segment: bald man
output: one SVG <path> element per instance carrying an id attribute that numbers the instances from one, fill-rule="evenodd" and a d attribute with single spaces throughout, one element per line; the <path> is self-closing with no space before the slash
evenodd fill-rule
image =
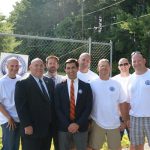
<path id="1" fill-rule="evenodd" d="M 20 79 L 20 76 L 17 75 L 19 68 L 19 63 L 17 59 L 13 57 L 13 58 L 8 59 L 6 64 L 7 66 L 8 73 L 1 78 L 0 81 L 0 122 L 2 129 L 2 149 L 5 150 L 19 150 L 20 131 L 20 126 L 19 119 L 17 114 L 14 100 L 14 96 L 15 86 L 16 82 Z"/>
<path id="2" fill-rule="evenodd" d="M 79 57 L 78 61 L 79 63 L 79 71 L 77 73 L 78 78 L 83 81 L 87 83 L 88 83 L 97 78 L 98 78 L 98 75 L 89 69 L 91 62 L 91 57 L 89 53 L 82 53 Z"/>
<path id="3" fill-rule="evenodd" d="M 31 74 L 25 79 L 21 81 L 17 82 L 16 87 L 15 94 L 15 98 L 16 106 L 19 118 L 21 123 L 22 133 L 22 149 L 25 150 L 49 150 L 50 148 L 52 132 L 52 105 L 54 90 L 54 82 L 50 79 L 46 77 L 43 77 L 44 69 L 44 64 L 42 60 L 38 58 L 33 59 L 29 67 Z"/>

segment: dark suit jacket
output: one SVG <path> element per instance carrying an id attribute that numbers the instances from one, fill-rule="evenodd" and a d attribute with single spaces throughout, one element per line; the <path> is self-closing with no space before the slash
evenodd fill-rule
<path id="1" fill-rule="evenodd" d="M 92 106 L 92 98 L 93 100 L 91 88 L 89 84 L 79 80 L 78 88 L 77 99 L 75 110 L 75 118 L 74 122 L 78 124 L 79 126 L 79 131 L 82 132 L 86 131 L 88 128 L 88 119 L 91 112 Z M 68 89 L 67 85 L 67 81 L 66 81 L 57 85 L 55 91 L 55 107 L 58 120 L 58 127 L 60 131 L 62 131 L 67 132 L 69 124 L 73 121 L 70 120 L 70 103 Z"/>
<path id="2" fill-rule="evenodd" d="M 24 134 L 24 128 L 28 126 L 32 126 L 33 128 L 33 135 L 29 136 L 32 137 L 46 137 L 49 133 L 50 135 L 50 128 L 52 121 L 52 111 L 51 113 L 52 107 L 51 109 L 52 105 L 51 104 L 53 100 L 54 94 L 54 85 L 52 80 L 46 77 L 43 78 L 47 87 L 50 97 L 50 99 L 45 98 L 40 88 L 35 80 L 31 74 L 29 77 L 16 83 L 15 96 L 15 102 L 17 111 L 20 121 L 22 129 L 22 133 L 24 136 L 28 136 Z"/>

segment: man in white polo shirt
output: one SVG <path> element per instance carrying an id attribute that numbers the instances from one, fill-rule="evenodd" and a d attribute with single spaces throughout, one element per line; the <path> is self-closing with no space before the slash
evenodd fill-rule
<path id="1" fill-rule="evenodd" d="M 17 75 L 19 68 L 19 63 L 17 59 L 15 58 L 11 58 L 7 60 L 7 65 L 8 73 L 1 78 L 0 81 L 0 122 L 2 129 L 2 146 L 3 144 L 2 150 L 19 150 L 20 131 L 20 125 L 18 115 L 16 111 L 16 109 L 14 99 L 14 94 L 16 82 L 20 79 L 20 76 Z"/>
<path id="2" fill-rule="evenodd" d="M 121 147 L 120 138 L 120 134 L 119 130 L 120 124 L 118 108 L 118 105 L 123 118 L 125 122 L 127 116 L 126 111 L 126 102 L 125 104 L 126 97 L 122 89 L 120 84 L 117 81 L 110 79 L 109 75 L 110 73 L 110 65 L 108 60 L 106 59 L 101 59 L 98 64 L 99 78 L 95 80 L 93 80 L 90 84 L 92 89 L 93 95 L 93 107 L 91 115 L 92 120 L 93 120 L 91 129 L 91 133 L 89 142 L 89 146 L 93 149 L 95 150 L 99 150 L 103 145 L 106 140 L 105 137 L 107 138 L 108 145 L 109 149 L 114 150 L 119 150 Z"/>
<path id="3" fill-rule="evenodd" d="M 132 65 L 135 71 L 131 76 L 128 86 L 128 98 L 130 105 L 130 113 L 129 111 L 130 117 L 130 134 L 131 144 L 135 146 L 136 150 L 144 150 L 145 137 L 147 137 L 148 143 L 150 147 L 150 70 L 145 66 L 146 62 L 145 58 L 143 56 L 140 52 L 136 51 L 131 54 Z"/>

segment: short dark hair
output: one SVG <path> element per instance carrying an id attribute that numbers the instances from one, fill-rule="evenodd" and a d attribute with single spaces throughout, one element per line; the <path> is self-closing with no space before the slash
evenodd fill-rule
<path id="1" fill-rule="evenodd" d="M 48 63 L 48 60 L 50 59 L 54 59 L 58 62 L 56 63 L 59 63 L 59 58 L 58 57 L 54 55 L 51 55 L 46 58 L 46 63 Z"/>
<path id="2" fill-rule="evenodd" d="M 79 65 L 79 64 L 77 60 L 78 59 L 70 58 L 66 60 L 65 64 L 65 68 L 66 68 L 66 64 L 73 63 L 75 64 L 78 69 Z"/>

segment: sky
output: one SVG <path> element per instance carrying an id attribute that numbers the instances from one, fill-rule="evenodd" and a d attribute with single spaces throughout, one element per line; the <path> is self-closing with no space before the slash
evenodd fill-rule
<path id="1" fill-rule="evenodd" d="M 19 2 L 22 0 L 0 0 L 0 12 L 1 14 L 6 16 L 7 18 L 9 15 L 9 14 L 13 9 L 13 4 L 14 6 L 17 1 Z"/>

